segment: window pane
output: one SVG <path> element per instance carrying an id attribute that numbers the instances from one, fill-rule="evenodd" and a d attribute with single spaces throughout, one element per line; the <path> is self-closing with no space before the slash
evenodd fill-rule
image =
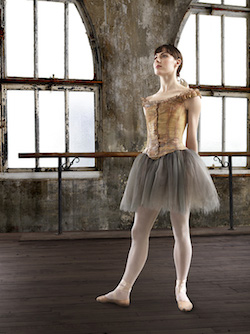
<path id="1" fill-rule="evenodd" d="M 205 1 L 201 0 L 196 1 L 199 2 L 213 4 L 221 4 L 222 3 L 221 0 L 203 0 Z"/>
<path id="2" fill-rule="evenodd" d="M 34 38 L 33 17 L 33 2 L 25 0 L 7 0 L 6 7 L 6 46 L 7 68 L 7 76 L 16 76 L 33 77 L 34 69 L 33 63 L 34 65 L 33 42 Z"/>
<path id="3" fill-rule="evenodd" d="M 222 98 L 212 97 L 202 97 L 202 108 L 200 120 L 200 144 L 199 151 L 222 151 Z M 219 162 L 214 161 L 212 157 L 204 157 L 203 159 L 208 167 L 213 165 L 220 166 Z"/>
<path id="4" fill-rule="evenodd" d="M 247 6 L 246 1 L 247 0 L 224 0 L 224 4 L 227 5 L 242 6 Z"/>
<path id="5" fill-rule="evenodd" d="M 241 6 L 246 6 L 246 0 L 224 0 L 224 5 L 228 5 Z M 197 2 L 213 4 L 222 4 L 222 1 L 220 0 L 198 0 Z"/>
<path id="6" fill-rule="evenodd" d="M 38 1 L 38 42 L 39 46 L 38 50 L 39 68 L 39 77 L 50 77 L 54 74 L 56 78 L 64 78 L 64 4 L 44 1 Z"/>
<path id="7" fill-rule="evenodd" d="M 247 70 L 246 66 L 247 44 L 247 38 L 246 34 L 247 28 L 247 22 L 245 18 L 225 17 L 225 84 L 233 86 L 237 85 L 240 86 L 246 86 L 246 76 Z"/>
<path id="8" fill-rule="evenodd" d="M 95 135 L 94 112 L 94 92 L 69 92 L 69 122 L 70 144 L 70 152 L 95 152 Z M 84 166 L 85 167 L 91 167 L 95 166 L 95 159 L 88 158 L 80 159 L 80 162 L 74 165 L 76 167 Z"/>
<path id="9" fill-rule="evenodd" d="M 200 83 L 210 85 L 221 85 L 221 21 L 220 17 L 204 15 L 200 15 Z"/>
<path id="10" fill-rule="evenodd" d="M 181 77 L 189 83 L 195 84 L 196 82 L 196 22 L 195 15 L 191 14 L 188 19 L 185 25 L 181 34 L 181 37 L 178 46 L 179 49 L 182 53 L 184 61 L 183 62 L 183 67 L 181 71 Z"/>
<path id="11" fill-rule="evenodd" d="M 79 13 L 74 4 L 69 4 L 69 77 L 79 79 L 93 79 L 94 75 L 93 68 L 93 64 L 92 51 L 89 42 L 85 27 Z"/>
<path id="12" fill-rule="evenodd" d="M 39 110 L 40 124 L 40 152 L 65 152 L 65 127 L 64 96 L 64 92 L 55 92 L 39 91 L 39 104 L 40 112 Z M 40 159 L 40 167 L 58 167 L 58 158 L 52 158 L 50 159 L 46 158 L 44 159 Z"/>
<path id="13" fill-rule="evenodd" d="M 247 151 L 247 102 L 247 98 L 226 98 L 226 140 L 225 151 Z M 246 166 L 246 157 L 233 157 L 233 166 Z"/>
<path id="14" fill-rule="evenodd" d="M 8 121 L 7 125 L 8 135 L 8 168 L 35 168 L 35 159 L 19 159 L 18 156 L 19 153 L 30 153 L 35 152 L 35 131 L 34 126 L 35 122 L 34 117 L 34 91 L 26 91 L 9 90 L 7 93 L 7 116 Z"/>

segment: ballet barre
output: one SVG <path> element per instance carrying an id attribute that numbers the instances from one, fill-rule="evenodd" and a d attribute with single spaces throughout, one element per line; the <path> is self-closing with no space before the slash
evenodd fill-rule
<path id="1" fill-rule="evenodd" d="M 58 234 L 62 234 L 62 170 L 69 170 L 75 159 L 80 158 L 93 158 L 128 157 L 136 157 L 142 152 L 105 152 L 83 153 L 71 153 L 66 152 L 62 153 L 19 153 L 19 158 L 58 158 Z M 229 230 L 234 230 L 233 211 L 233 193 L 232 176 L 233 178 L 232 169 L 232 157 L 238 157 L 243 156 L 250 157 L 250 152 L 199 152 L 199 155 L 204 157 L 207 156 L 214 156 L 221 163 L 222 167 L 228 167 L 229 173 L 229 202 L 230 214 L 229 218 L 230 226 Z M 74 158 L 72 162 L 68 166 L 62 167 L 66 164 L 62 164 L 62 158 Z M 223 162 L 219 157 L 228 157 L 228 162 Z"/>

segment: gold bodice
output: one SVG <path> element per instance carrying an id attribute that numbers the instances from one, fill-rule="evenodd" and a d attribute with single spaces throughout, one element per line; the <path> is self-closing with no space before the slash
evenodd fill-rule
<path id="1" fill-rule="evenodd" d="M 153 101 L 149 101 L 142 97 L 142 106 L 143 104 L 146 119 L 147 129 L 147 144 L 146 149 L 142 152 L 147 154 L 150 158 L 155 159 L 177 150 L 183 150 L 187 149 L 182 140 L 183 135 L 187 122 L 187 111 L 184 103 L 186 99 L 192 98 L 197 96 L 201 96 L 198 89 L 190 89 L 176 96 L 171 97 L 163 100 Z"/>

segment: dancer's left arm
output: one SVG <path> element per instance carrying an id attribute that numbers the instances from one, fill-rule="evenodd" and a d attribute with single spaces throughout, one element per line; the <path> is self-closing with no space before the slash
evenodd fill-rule
<path id="1" fill-rule="evenodd" d="M 185 101 L 186 103 L 186 107 L 188 114 L 188 121 L 187 134 L 186 147 L 198 153 L 197 132 L 200 114 L 201 108 L 201 100 L 199 96 L 192 98 Z"/>

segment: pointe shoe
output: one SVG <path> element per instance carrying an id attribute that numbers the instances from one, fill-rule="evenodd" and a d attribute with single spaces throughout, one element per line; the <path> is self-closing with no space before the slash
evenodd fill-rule
<path id="1" fill-rule="evenodd" d="M 97 302 L 104 303 L 113 303 L 118 305 L 122 307 L 127 307 L 131 304 L 130 303 L 129 299 L 124 300 L 112 299 L 108 298 L 104 295 L 97 297 L 96 300 Z"/>
<path id="2" fill-rule="evenodd" d="M 177 304 L 180 311 L 188 312 L 192 310 L 193 308 L 193 304 L 191 302 L 187 301 L 177 301 Z"/>

